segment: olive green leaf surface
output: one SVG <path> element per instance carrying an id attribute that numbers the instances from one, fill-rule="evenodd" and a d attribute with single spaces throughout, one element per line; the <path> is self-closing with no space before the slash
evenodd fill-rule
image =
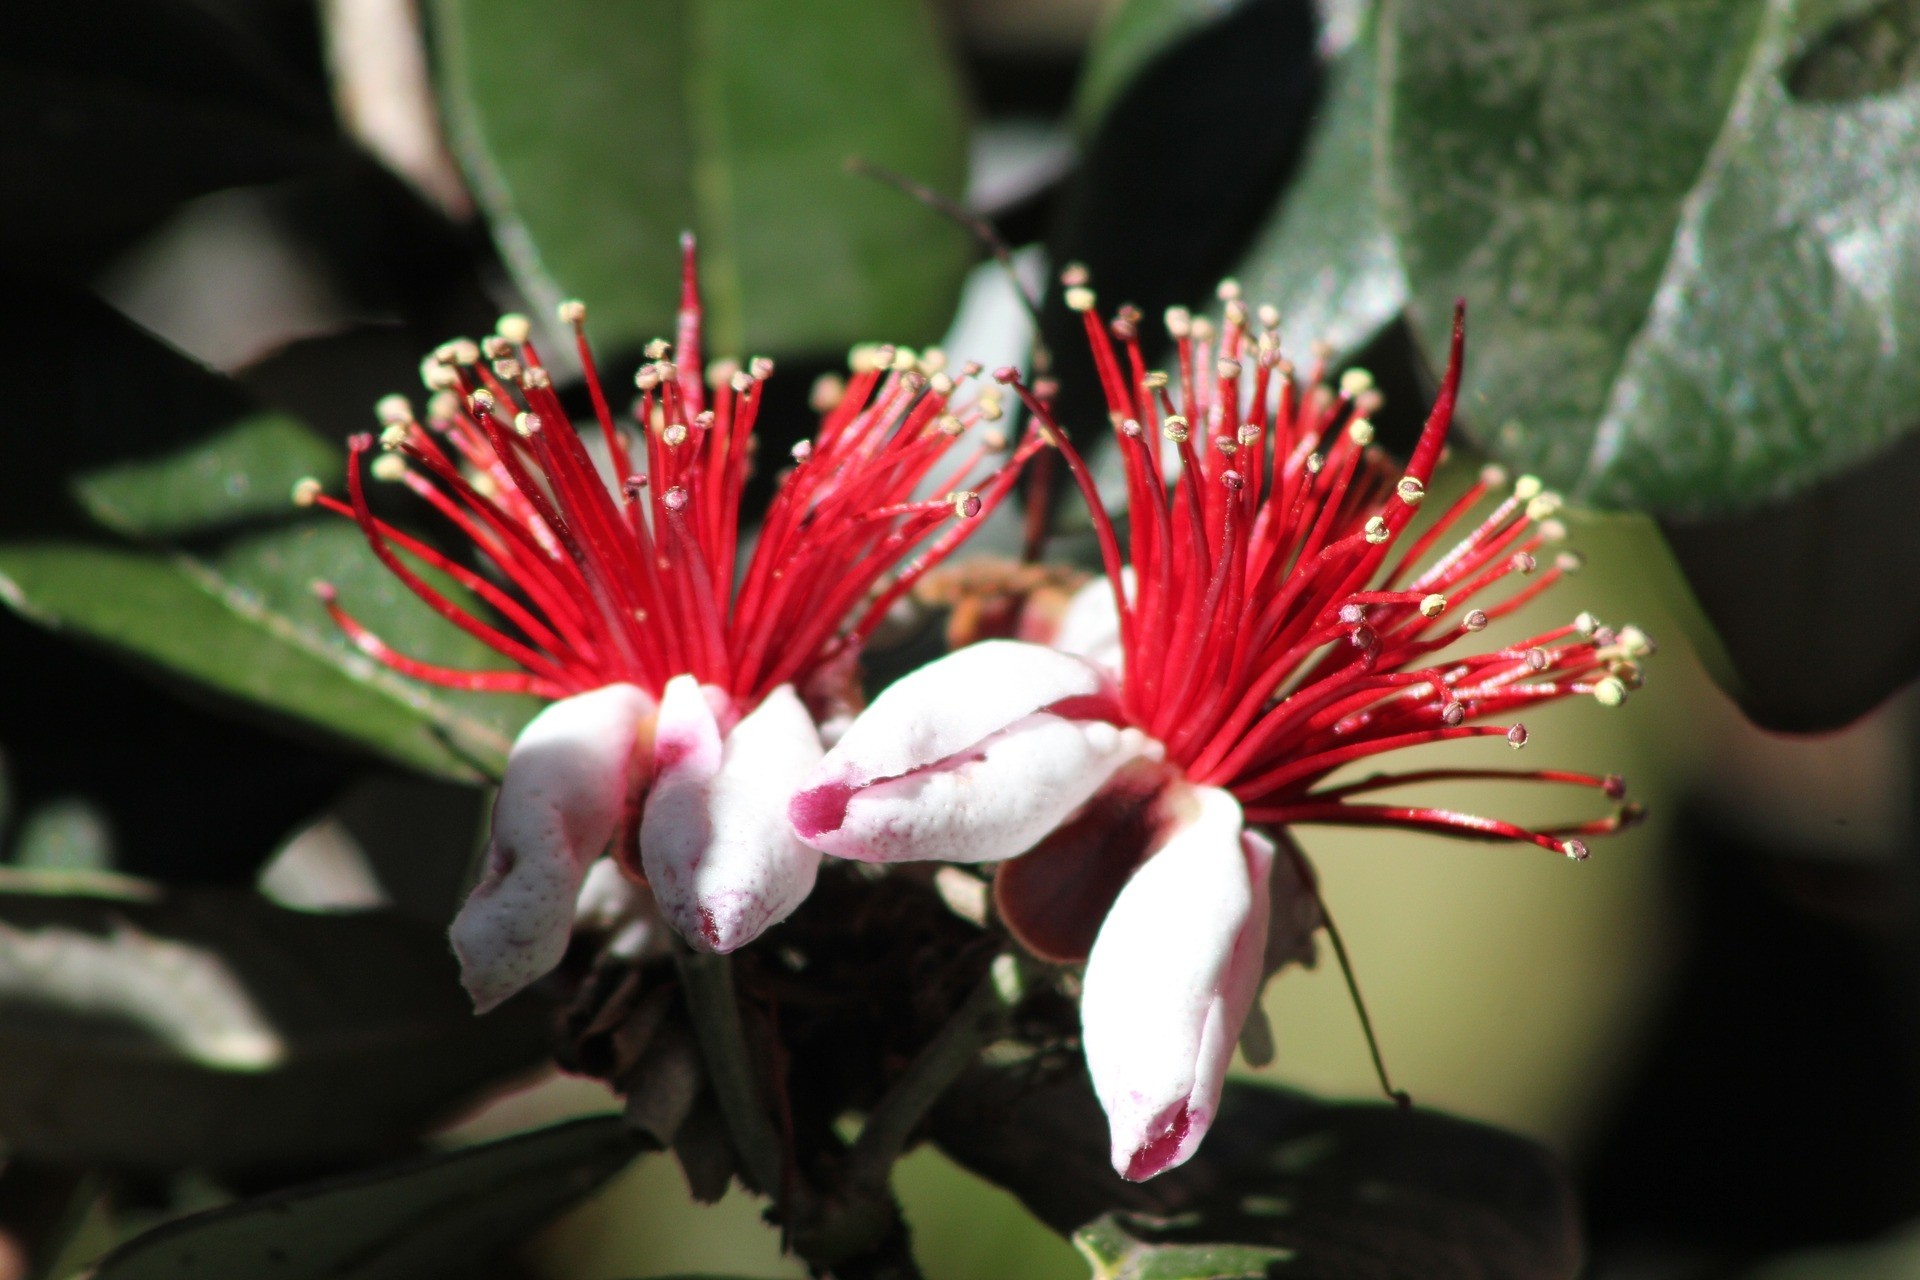
<path id="1" fill-rule="evenodd" d="M 1919 12 L 1909 0 L 1661 0 L 1625 5 L 1598 0 L 1396 0 L 1381 12 L 1382 199 L 1411 287 L 1410 316 L 1428 344 L 1440 344 L 1455 295 L 1468 299 L 1471 351 L 1463 408 L 1472 429 L 1497 453 L 1585 500 L 1681 515 L 1716 514 L 1786 494 L 1868 456 L 1920 421 L 1920 92 L 1911 55 Z"/>
<path id="2" fill-rule="evenodd" d="M 625 1167 L 641 1147 L 615 1116 L 575 1120 L 488 1144 L 347 1177 L 297 1187 L 168 1223 L 111 1252 L 90 1274 L 90 1280 L 211 1280 L 271 1276 L 281 1280 L 429 1280 L 464 1276 L 522 1240 Z"/>
<path id="3" fill-rule="evenodd" d="M 468 1102 L 484 1087 L 537 1066 L 546 1056 L 545 1015 L 531 1000 L 484 1019 L 474 1018 L 439 930 L 388 911 L 309 913 L 281 908 L 246 890 L 161 890 L 147 881 L 69 873 L 0 871 L 0 1142 L 13 1152 L 70 1165 L 157 1172 L 193 1167 L 221 1171 L 300 1167 L 382 1154 Z"/>
<path id="4" fill-rule="evenodd" d="M 442 776 L 474 781 L 497 769 L 530 704 L 526 700 L 445 693 L 397 677 L 350 645 L 311 593 L 315 579 L 333 581 L 349 609 L 401 651 L 456 666 L 499 666 L 500 659 L 417 602 L 372 556 L 349 521 L 295 509 L 289 494 L 296 479 L 312 474 L 338 489 L 344 451 L 287 418 L 266 413 L 223 380 L 81 295 L 43 289 L 10 312 L 9 343 L 43 375 L 27 384 L 16 410 L 25 426 L 6 435 L 0 482 L 0 600 L 34 621 L 115 649 L 170 677 L 181 677 L 315 733 Z"/>
<path id="5" fill-rule="evenodd" d="M 513 0 L 440 0 L 436 7 L 441 88 L 460 153 L 518 285 L 545 310 L 568 295 L 587 300 L 596 342 L 625 351 L 672 332 L 678 292 L 677 236 L 686 229 L 699 236 L 710 354 L 824 352 L 861 340 L 932 341 L 944 330 L 958 295 L 970 251 L 964 234 L 927 209 L 845 169 L 857 157 L 958 196 L 965 182 L 965 124 L 958 81 L 925 5 L 907 0 L 583 0 L 563 5 L 526 5 Z"/>

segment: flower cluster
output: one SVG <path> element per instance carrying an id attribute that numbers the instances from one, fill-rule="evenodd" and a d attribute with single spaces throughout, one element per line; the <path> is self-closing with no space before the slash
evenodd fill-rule
<path id="1" fill-rule="evenodd" d="M 869 349 L 781 477 L 749 551 L 739 547 L 754 424 L 769 363 L 702 365 L 699 303 L 689 243 L 678 334 L 649 348 L 630 429 L 615 421 L 570 303 L 603 457 L 576 434 L 521 319 L 508 316 L 486 344 L 450 343 L 426 363 L 432 399 L 423 426 L 404 399 L 383 402 L 379 442 L 356 439 L 346 499 L 299 493 L 357 521 L 379 558 L 430 606 L 512 662 L 514 670 L 454 672 L 395 654 L 322 588 L 335 619 L 364 650 L 403 673 L 452 687 L 527 692 L 549 700 L 509 753 L 483 878 L 451 930 L 475 1004 L 488 1008 L 557 964 L 589 869 L 606 851 L 692 947 L 728 952 L 791 913 L 812 887 L 822 854 L 872 863 L 925 860 L 996 864 L 992 897 L 1004 928 L 1036 957 L 1083 966 L 1082 1045 L 1110 1125 L 1114 1168 L 1142 1180 L 1187 1159 L 1216 1115 L 1230 1058 L 1270 973 L 1310 954 L 1321 913 L 1310 867 L 1287 833 L 1297 823 L 1366 825 L 1532 844 L 1585 859 L 1584 837 L 1616 829 L 1635 816 L 1617 776 L 1424 765 L 1347 779 L 1359 761 L 1462 738 L 1525 746 L 1524 709 L 1574 695 L 1618 706 L 1639 683 L 1647 637 L 1588 617 L 1482 652 L 1472 641 L 1574 569 L 1553 493 L 1490 469 L 1416 532 L 1458 396 L 1464 325 L 1457 316 L 1446 379 L 1409 462 L 1396 469 L 1374 445 L 1368 417 L 1379 401 L 1362 374 L 1328 386 L 1322 360 L 1303 372 L 1281 357 L 1275 316 L 1224 287 L 1221 325 L 1169 311 L 1177 373 L 1151 372 L 1135 312 L 1102 321 L 1083 278 L 1069 274 L 1066 301 L 1085 318 L 1127 496 L 1125 523 L 1106 512 L 1086 463 L 1039 392 L 1010 367 L 992 375 L 1026 406 L 1030 430 L 1004 466 L 974 480 L 1002 440 L 952 459 L 956 436 L 1000 410 L 997 386 L 962 397 L 938 358 Z M 1027 456 L 1055 446 L 1088 505 L 1106 570 L 1050 622 L 964 646 L 898 680 L 855 716 L 858 648 L 895 603 L 1007 494 Z M 1616 804 L 1609 815 L 1550 831 L 1381 797 L 1408 784 L 1495 777 L 1590 788 Z M 361 472 L 409 486 L 472 543 L 479 569 L 451 559 L 372 514 Z M 417 565 L 451 578 L 491 609 L 485 619 L 434 587 Z"/>
<path id="2" fill-rule="evenodd" d="M 380 403 L 381 435 L 354 438 L 344 502 L 303 481 L 295 497 L 353 518 L 382 562 L 431 608 L 514 664 L 515 670 L 455 671 L 400 655 L 357 621 L 326 583 L 316 587 L 338 623 L 363 651 L 401 673 L 449 688 L 530 693 L 550 701 L 514 742 L 500 790 L 483 876 L 451 930 L 468 988 L 484 1011 L 559 963 L 587 869 L 607 850 L 692 946 L 724 953 L 791 913 L 812 887 L 820 855 L 796 839 L 783 816 L 788 795 L 822 755 L 820 727 L 855 703 L 858 648 L 915 580 L 957 548 L 969 526 L 1003 499 L 1039 437 L 1023 442 L 1009 465 L 975 481 L 998 439 L 954 459 L 954 440 L 999 407 L 995 388 L 956 404 L 956 388 L 977 372 L 882 346 L 857 352 L 850 379 L 815 389 L 824 416 L 814 437 L 795 446 L 749 552 L 740 555 L 741 507 L 770 360 L 703 365 L 694 244 L 687 240 L 676 340 L 649 345 L 629 428 L 615 419 L 584 333 L 585 307 L 564 303 L 559 318 L 572 328 L 598 427 L 599 458 L 574 428 L 522 317 L 507 315 L 486 342 L 452 341 L 425 360 L 422 377 L 433 394 L 423 423 L 403 396 Z M 364 489 L 366 472 L 416 492 L 470 544 L 480 567 L 469 567 L 374 515 Z M 437 588 L 416 565 L 451 578 L 498 615 L 492 622 Z"/>
<path id="3" fill-rule="evenodd" d="M 1273 313 L 1253 317 L 1229 284 L 1222 327 L 1170 312 L 1178 377 L 1148 371 L 1135 313 L 1102 324 L 1083 280 L 1068 278 L 1067 302 L 1084 316 L 1125 477 L 1130 519 L 1124 538 L 1101 503 L 1086 465 L 1043 401 L 1010 369 L 999 370 L 1064 457 L 1090 508 L 1107 573 L 1070 605 L 1051 645 L 989 640 L 952 653 L 887 688 L 810 774 L 789 809 L 800 837 L 828 854 L 866 860 L 1008 861 L 993 880 L 999 918 L 1036 955 L 1086 965 L 1081 1010 L 1086 1059 L 1111 1124 L 1115 1169 L 1144 1179 L 1186 1159 L 1212 1122 L 1231 1055 L 1267 973 L 1300 952 L 1300 925 L 1317 921 L 1310 872 L 1283 832 L 1292 823 L 1358 824 L 1530 842 L 1583 860 L 1582 836 L 1617 829 L 1634 810 L 1549 832 L 1438 808 L 1372 801 L 1377 792 L 1421 782 L 1498 776 L 1590 787 L 1618 801 L 1620 779 L 1561 772 L 1425 767 L 1334 784 L 1337 771 L 1374 756 L 1456 739 L 1492 738 L 1519 749 L 1528 739 L 1514 712 L 1576 694 L 1617 706 L 1639 682 L 1646 637 L 1582 618 L 1487 653 L 1453 650 L 1545 590 L 1577 563 L 1564 554 L 1542 567 L 1546 547 L 1565 538 L 1554 496 L 1524 477 L 1475 523 L 1471 516 L 1506 479 L 1494 468 L 1412 537 L 1450 424 L 1460 376 L 1464 317 L 1456 316 L 1446 380 L 1408 465 L 1396 473 L 1372 444 L 1372 395 L 1362 375 L 1335 392 L 1281 360 Z M 1450 530 L 1466 533 L 1437 555 Z"/>

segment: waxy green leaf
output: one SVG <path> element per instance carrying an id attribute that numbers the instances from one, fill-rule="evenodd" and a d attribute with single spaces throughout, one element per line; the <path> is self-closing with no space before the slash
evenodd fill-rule
<path id="1" fill-rule="evenodd" d="M 23 411 L 35 428 L 10 440 L 0 481 L 5 539 L 0 541 L 0 601 L 41 624 L 95 642 L 346 743 L 438 775 L 475 782 L 499 770 L 513 735 L 531 712 L 531 700 L 445 692 L 400 678 L 350 644 L 311 592 L 316 579 L 334 582 L 346 607 L 398 650 L 457 667 L 498 668 L 503 660 L 423 606 L 374 559 L 350 521 L 296 508 L 289 493 L 295 479 L 311 474 L 338 490 L 344 452 L 283 415 L 266 414 L 233 385 L 80 295 L 46 290 L 15 313 L 29 316 L 8 339 L 47 376 L 26 387 Z M 130 541 L 99 537 L 101 526 Z"/>
<path id="2" fill-rule="evenodd" d="M 957 196 L 965 180 L 965 126 L 959 86 L 925 6 L 896 0 L 580 0 L 564 5 L 526 5 L 513 0 L 440 0 L 437 9 L 443 94 L 464 162 L 518 283 L 544 310 L 567 295 L 586 299 L 596 342 L 629 350 L 671 332 L 678 295 L 678 234 L 689 229 L 699 236 L 710 354 L 835 350 L 857 340 L 931 341 L 944 331 L 970 256 L 965 235 L 930 210 L 846 169 L 852 157 L 884 166 Z"/>
<path id="3" fill-rule="evenodd" d="M 576 1120 L 485 1145 L 421 1159 L 368 1173 L 300 1186 L 169 1223 L 112 1252 L 91 1272 L 91 1280 L 225 1280 L 245 1276 L 271 1276 L 288 1280 L 428 1280 L 463 1276 L 520 1241 L 624 1168 L 641 1147 L 615 1116 Z"/>
<path id="4" fill-rule="evenodd" d="M 1299 358 L 1317 341 L 1330 345 L 1338 358 L 1356 353 L 1402 311 L 1408 290 L 1392 235 L 1385 226 L 1374 197 L 1374 120 L 1378 97 L 1376 57 L 1370 33 L 1362 32 L 1330 59 L 1326 71 L 1327 84 L 1299 170 L 1235 270 L 1250 303 L 1275 305 L 1281 313 L 1282 350 Z"/>
<path id="5" fill-rule="evenodd" d="M 227 1171 L 330 1162 L 387 1152 L 472 1099 L 481 1089 L 536 1066 L 546 1055 L 545 1015 L 525 1001 L 485 1020 L 474 1017 L 439 929 L 384 911 L 315 914 L 284 909 L 246 890 L 161 890 L 150 882 L 77 873 L 0 871 L 0 1142 L 15 1152 L 77 1166 L 163 1172 L 191 1167 Z"/>
<path id="6" fill-rule="evenodd" d="M 1723 512 L 1787 494 L 1871 455 L 1920 421 L 1920 97 L 1910 58 L 1877 55 L 1873 30 L 1911 28 L 1909 0 L 1663 0 L 1624 7 L 1598 0 L 1400 0 L 1386 9 L 1381 28 L 1385 210 L 1412 288 L 1411 318 L 1437 352 L 1455 295 L 1468 299 L 1471 336 L 1463 415 L 1494 452 L 1584 499 L 1687 515 Z"/>

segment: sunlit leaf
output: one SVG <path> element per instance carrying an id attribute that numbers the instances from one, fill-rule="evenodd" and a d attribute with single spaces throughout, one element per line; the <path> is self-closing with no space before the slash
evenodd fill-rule
<path id="1" fill-rule="evenodd" d="M 157 1171 L 194 1167 L 231 1170 L 335 1161 L 390 1149 L 470 1100 L 477 1090 L 536 1065 L 545 1054 L 544 1017 L 536 1007 L 511 1008 L 490 1019 L 474 1018 L 440 931 L 387 912 L 313 914 L 289 910 L 239 890 L 171 891 L 125 878 L 11 871 L 0 873 L 0 1141 L 14 1151 L 79 1165 Z"/>
<path id="2" fill-rule="evenodd" d="M 640 1147 L 615 1116 L 574 1121 L 488 1144 L 357 1175 L 298 1187 L 168 1223 L 113 1252 L 92 1273 L 92 1280 L 224 1280 L 244 1276 L 270 1276 L 291 1280 L 427 1280 L 462 1276 L 520 1241 L 626 1166 Z"/>
<path id="3" fill-rule="evenodd" d="M 308 474 L 337 485 L 343 452 L 285 416 L 264 414 L 232 384 L 169 349 L 89 299 L 40 287 L 24 297 L 8 339 L 46 375 L 26 388 L 23 411 L 34 428 L 9 437 L 0 468 L 0 600 L 34 621 L 104 645 L 342 741 L 440 775 L 474 781 L 496 770 L 531 706 L 522 700 L 445 693 L 397 677 L 353 648 L 311 594 L 316 579 L 334 582 L 348 608 L 397 648 L 428 660 L 465 667 L 499 666 L 497 656 L 423 607 L 375 561 L 349 522 L 296 509 L 288 493 L 294 480 Z M 138 542 L 101 539 L 101 527 Z"/>
<path id="4" fill-rule="evenodd" d="M 1400 313 L 1406 301 L 1406 284 L 1393 239 L 1382 219 L 1373 192 L 1375 116 L 1378 92 L 1374 48 L 1369 34 L 1340 52 L 1327 66 L 1327 87 L 1299 170 L 1235 270 L 1249 302 L 1279 307 L 1283 351 L 1303 355 L 1315 341 L 1330 344 L 1337 356 L 1351 356 Z"/>
<path id="5" fill-rule="evenodd" d="M 969 254 L 965 236 L 934 213 L 844 168 L 853 157 L 891 168 L 953 195 L 965 184 L 965 133 L 959 86 L 925 5 L 894 0 L 650 0 L 580 0 L 564 5 L 527 5 L 511 0 L 440 0 L 437 9 L 444 94 L 466 165 L 521 288 L 546 308 L 565 295 L 588 300 L 594 337 L 608 346 L 632 348 L 671 331 L 678 292 L 677 235 L 688 229 L 699 235 L 712 353 L 831 351 L 856 340 L 930 341 L 940 334 L 953 308 Z"/>
<path id="6" fill-rule="evenodd" d="M 1588 499 L 1678 513 L 1727 511 L 1790 492 L 1872 454 L 1920 420 L 1920 91 L 1904 54 L 1876 55 L 1874 29 L 1912 30 L 1913 0 L 1611 4 L 1598 0 L 1408 0 L 1388 7 L 1381 34 L 1386 208 L 1412 288 L 1412 318 L 1436 351 L 1455 295 L 1468 298 L 1471 334 L 1464 410 L 1477 435 L 1497 453 Z"/>

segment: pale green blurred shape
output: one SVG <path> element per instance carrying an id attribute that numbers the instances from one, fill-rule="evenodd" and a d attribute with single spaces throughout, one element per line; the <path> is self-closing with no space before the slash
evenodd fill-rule
<path id="1" fill-rule="evenodd" d="M 1744 1280 L 1909 1280 L 1920 1275 L 1920 1224 L 1910 1224 L 1890 1238 L 1869 1244 L 1824 1248 L 1791 1255 L 1772 1261 L 1745 1275 Z"/>
<path id="2" fill-rule="evenodd" d="M 1575 1146 L 1606 1102 L 1637 1045 L 1673 949 L 1660 851 L 1680 795 L 1720 734 L 1738 730 L 1738 713 L 1709 683 L 1682 637 L 1682 597 L 1665 552 L 1641 520 L 1582 521 L 1575 534 L 1589 566 L 1523 613 L 1524 631 L 1491 630 L 1484 638 L 1497 644 L 1568 621 L 1584 607 L 1611 623 L 1640 622 L 1663 646 L 1648 664 L 1648 685 L 1615 711 L 1580 698 L 1526 717 L 1532 740 L 1517 754 L 1498 741 L 1447 744 L 1434 757 L 1454 765 L 1622 772 L 1653 817 L 1632 834 L 1593 840 L 1593 859 L 1580 865 L 1543 850 L 1394 833 L 1310 830 L 1302 834 L 1349 944 L 1395 1080 L 1421 1103 L 1516 1128 L 1565 1149 Z M 652 1156 L 541 1238 L 535 1255 L 548 1280 L 598 1280 L 703 1271 L 770 1277 L 801 1276 L 749 1199 L 736 1193 L 712 1208 L 692 1206 L 671 1158 Z M 930 1280 L 1067 1280 L 1087 1273 L 1072 1250 L 1028 1217 L 1011 1198 L 922 1149 L 900 1167 L 899 1188 Z M 1263 1076 L 1331 1096 L 1378 1097 L 1363 1041 L 1332 955 L 1325 947 L 1316 972 L 1289 971 L 1269 988 L 1279 1058 Z M 1606 801 L 1579 789 L 1488 784 L 1431 791 L 1447 806 L 1540 823 L 1605 812 Z M 604 1110 L 616 1104 L 600 1087 L 575 1081 L 526 1094 L 486 1119 L 523 1128 L 550 1107 Z"/>

